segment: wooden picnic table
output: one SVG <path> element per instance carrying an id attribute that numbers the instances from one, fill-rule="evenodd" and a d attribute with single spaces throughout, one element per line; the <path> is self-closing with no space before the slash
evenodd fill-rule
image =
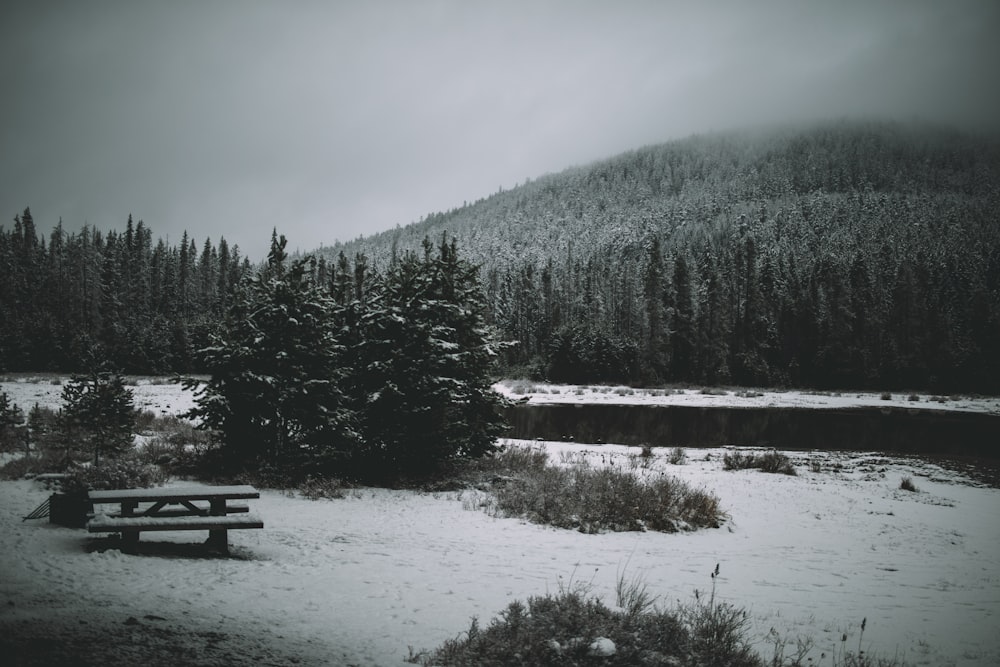
<path id="1" fill-rule="evenodd" d="M 259 491 L 248 485 L 230 486 L 206 486 L 92 491 L 88 492 L 88 501 L 94 505 L 119 505 L 119 512 L 96 513 L 87 525 L 89 532 L 116 532 L 122 535 L 123 551 L 134 553 L 138 550 L 139 534 L 143 531 L 209 530 L 208 546 L 214 550 L 228 553 L 228 530 L 242 528 L 263 528 L 263 522 L 257 517 L 248 513 L 249 507 L 244 503 L 233 504 L 229 501 L 259 498 Z"/>

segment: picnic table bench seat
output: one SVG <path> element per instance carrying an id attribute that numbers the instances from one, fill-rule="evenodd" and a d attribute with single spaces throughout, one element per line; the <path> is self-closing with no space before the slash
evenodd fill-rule
<path id="1" fill-rule="evenodd" d="M 196 501 L 189 504 L 185 503 L 184 505 L 179 507 L 171 506 L 166 506 L 157 510 L 155 514 L 156 517 L 168 517 L 172 516 L 185 517 L 194 515 L 203 516 L 211 516 L 210 511 L 210 507 L 202 502 Z M 226 506 L 227 514 L 246 513 L 250 511 L 249 505 L 245 503 L 233 503 Z M 99 515 L 111 518 L 118 518 L 122 517 L 121 511 L 116 511 L 97 513 L 92 511 L 88 515 L 88 519 L 92 519 Z M 140 512 L 144 509 L 150 509 L 149 508 L 136 508 Z"/>
<path id="2" fill-rule="evenodd" d="M 180 516 L 128 517 L 97 515 L 89 521 L 87 527 L 89 532 L 161 531 L 204 530 L 223 530 L 245 528 L 263 528 L 263 522 L 258 516 L 251 514 L 228 516 Z"/>

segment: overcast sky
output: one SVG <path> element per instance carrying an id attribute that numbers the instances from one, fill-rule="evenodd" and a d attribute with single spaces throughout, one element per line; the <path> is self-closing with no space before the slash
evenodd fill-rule
<path id="1" fill-rule="evenodd" d="M 263 258 L 273 226 L 289 238 L 290 247 L 305 250 L 406 224 L 552 171 L 695 133 L 765 124 L 858 115 L 922 119 L 993 131 L 1000 115 L 1000 0 L 681 1 L 657 1 L 276 1 L 52 2 L 5 0 L 0 9 L 0 137 L 0 223 L 10 229 L 14 215 L 30 205 L 38 229 L 47 234 L 61 218 L 70 232 L 88 223 L 102 229 L 123 229 L 129 213 L 175 244 L 185 229 L 201 244 L 223 236 L 255 260 Z"/>

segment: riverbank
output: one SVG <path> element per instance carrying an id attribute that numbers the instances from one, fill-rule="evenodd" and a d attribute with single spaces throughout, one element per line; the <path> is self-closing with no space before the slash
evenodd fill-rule
<path id="1" fill-rule="evenodd" d="M 591 385 L 556 385 L 525 380 L 504 380 L 494 385 L 494 389 L 513 400 L 529 404 L 686 406 L 694 407 L 801 408 L 822 409 L 889 408 L 973 412 L 1000 415 L 1000 397 L 953 395 L 945 396 L 922 393 L 904 392 L 820 391 L 741 388 L 634 388 L 625 386 Z"/>

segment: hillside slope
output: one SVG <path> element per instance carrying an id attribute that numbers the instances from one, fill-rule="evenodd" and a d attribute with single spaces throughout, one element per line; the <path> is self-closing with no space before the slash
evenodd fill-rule
<path id="1" fill-rule="evenodd" d="M 996 143 L 946 129 L 891 122 L 843 121 L 804 128 L 698 136 L 633 151 L 606 160 L 542 177 L 453 211 L 429 215 L 419 223 L 320 250 L 329 264 L 362 253 L 375 268 L 388 265 L 393 255 L 418 248 L 425 237 L 456 236 L 464 256 L 479 264 L 492 320 L 503 338 L 519 341 L 504 361 L 507 373 L 522 372 L 556 381 L 694 382 L 842 387 L 894 387 L 996 392 L 1000 387 L 1000 148 Z"/>

